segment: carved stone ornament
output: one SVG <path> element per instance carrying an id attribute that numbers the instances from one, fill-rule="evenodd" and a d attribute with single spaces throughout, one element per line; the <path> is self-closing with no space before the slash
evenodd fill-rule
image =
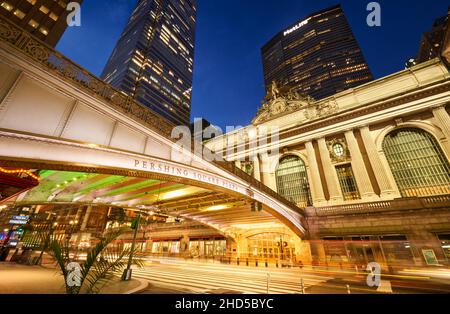
<path id="1" fill-rule="evenodd" d="M 288 87 L 278 88 L 274 82 L 271 89 L 265 99 L 262 106 L 258 111 L 256 118 L 251 122 L 256 125 L 260 124 L 265 122 L 288 114 L 308 107 L 313 105 L 314 99 L 308 96 L 303 95 L 296 92 L 292 92 Z"/>
<path id="2" fill-rule="evenodd" d="M 333 99 L 322 101 L 317 101 L 306 95 L 293 91 L 293 89 L 288 86 L 279 87 L 275 82 L 273 82 L 263 102 L 262 106 L 258 111 L 257 115 L 251 124 L 257 125 L 297 111 L 302 111 L 305 122 L 311 120 L 328 116 L 338 112 L 339 107 L 335 100 Z"/>
<path id="3" fill-rule="evenodd" d="M 345 162 L 350 160 L 350 154 L 345 139 L 334 139 L 326 142 L 330 153 L 331 160 L 336 163 L 338 163 Z"/>

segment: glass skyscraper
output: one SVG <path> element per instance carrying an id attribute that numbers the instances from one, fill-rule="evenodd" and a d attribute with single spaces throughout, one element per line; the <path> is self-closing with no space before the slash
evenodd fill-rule
<path id="1" fill-rule="evenodd" d="M 55 47 L 67 28 L 67 16 L 72 10 L 67 10 L 67 5 L 71 2 L 76 2 L 80 4 L 84 1 L 82 0 L 0 0 L 0 14 L 48 44 L 53 47 Z"/>
<path id="2" fill-rule="evenodd" d="M 341 6 L 338 5 L 315 13 L 286 28 L 270 40 L 262 49 L 264 75 L 267 92 L 274 81 L 283 86 L 286 85 L 292 87 L 293 91 L 306 94 L 316 99 L 320 99 L 367 82 L 372 80 L 372 75 L 355 38 Z"/>
<path id="3" fill-rule="evenodd" d="M 189 125 L 193 74 L 196 15 L 196 0 L 139 0 L 102 74 L 102 79 L 131 96 L 141 103 L 176 125 Z"/>

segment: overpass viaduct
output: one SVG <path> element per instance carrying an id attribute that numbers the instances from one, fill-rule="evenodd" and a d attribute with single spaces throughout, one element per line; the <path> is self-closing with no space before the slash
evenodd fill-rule
<path id="1" fill-rule="evenodd" d="M 157 205 L 172 214 L 201 222 L 235 239 L 251 233 L 277 231 L 291 233 L 300 239 L 306 235 L 302 210 L 232 165 L 224 162 L 210 162 L 187 149 L 177 146 L 171 136 L 173 126 L 126 95 L 110 86 L 24 31 L 0 18 L 0 166 L 41 170 L 41 181 L 39 186 L 13 199 L 16 204 L 97 204 L 138 208 Z M 263 204 L 263 211 L 251 211 L 253 201 Z"/>

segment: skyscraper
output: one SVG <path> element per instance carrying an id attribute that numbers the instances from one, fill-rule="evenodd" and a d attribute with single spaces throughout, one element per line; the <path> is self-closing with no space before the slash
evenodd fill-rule
<path id="1" fill-rule="evenodd" d="M 450 20 L 450 7 L 447 14 L 440 18 L 435 21 L 431 29 L 423 34 L 418 55 L 416 61 L 419 63 L 427 61 L 433 59 L 437 57 L 441 57 L 448 62 L 450 62 L 450 30 L 449 26 Z"/>
<path id="2" fill-rule="evenodd" d="M 286 85 L 292 87 L 293 91 L 303 93 L 315 98 L 320 99 L 367 82 L 372 80 L 372 75 L 341 7 L 339 5 L 315 13 L 299 21 L 283 30 L 270 40 L 262 49 L 263 65 L 266 89 L 269 93 L 273 80 L 282 86 Z"/>
<path id="3" fill-rule="evenodd" d="M 196 16 L 196 0 L 139 0 L 102 74 L 103 79 L 176 125 L 189 125 L 193 72 Z"/>
<path id="4" fill-rule="evenodd" d="M 67 16 L 71 11 L 67 11 L 67 4 L 70 2 L 77 2 L 81 4 L 84 0 L 6 0 L 4 1 L 0 0 L 0 14 L 37 37 L 51 46 L 55 47 L 61 37 L 68 26 L 67 21 Z"/>

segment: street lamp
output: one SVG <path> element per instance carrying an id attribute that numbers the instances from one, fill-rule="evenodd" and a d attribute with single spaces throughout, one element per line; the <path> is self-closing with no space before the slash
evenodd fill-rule
<path id="1" fill-rule="evenodd" d="M 70 246 L 70 241 L 74 232 L 74 230 L 76 227 L 78 223 L 78 220 L 71 220 L 69 223 L 70 226 L 68 231 L 67 240 L 68 245 Z"/>
<path id="2" fill-rule="evenodd" d="M 132 224 L 131 228 L 134 229 L 134 234 L 132 242 L 131 250 L 129 258 L 127 267 L 124 271 L 122 277 L 122 281 L 127 281 L 131 280 L 132 271 L 131 268 L 133 256 L 135 248 L 135 244 L 140 221 L 141 217 L 141 214 L 139 213 L 136 218 L 132 223 Z"/>
<path id="3" fill-rule="evenodd" d="M 54 229 L 58 224 L 56 221 L 56 213 L 51 213 L 51 215 L 49 231 L 48 233 L 41 252 L 35 264 L 38 265 L 41 263 L 43 255 L 48 246 L 51 237 L 53 233 Z"/>

